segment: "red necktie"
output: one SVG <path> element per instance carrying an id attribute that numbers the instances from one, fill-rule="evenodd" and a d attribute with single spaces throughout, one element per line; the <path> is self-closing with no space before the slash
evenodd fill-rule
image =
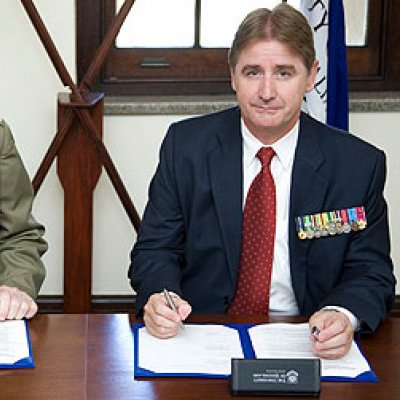
<path id="1" fill-rule="evenodd" d="M 276 224 L 276 201 L 275 184 L 270 169 L 270 162 L 275 153 L 272 147 L 265 147 L 260 149 L 256 156 L 261 160 L 262 168 L 251 184 L 246 200 L 243 217 L 241 257 L 235 296 L 227 313 L 235 315 L 245 314 L 268 313 L 269 305 L 269 297 Z"/>

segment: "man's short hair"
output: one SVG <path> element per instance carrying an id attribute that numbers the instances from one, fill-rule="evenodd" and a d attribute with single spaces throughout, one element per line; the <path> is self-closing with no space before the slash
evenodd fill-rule
<path id="1" fill-rule="evenodd" d="M 303 14 L 291 6 L 287 4 L 282 3 L 271 10 L 264 8 L 257 9 L 249 13 L 241 23 L 235 35 L 228 57 L 230 67 L 234 69 L 237 63 L 241 51 L 249 45 L 261 41 L 266 41 L 275 40 L 287 46 L 290 51 L 301 58 L 308 71 L 311 71 L 313 65 L 315 60 L 315 50 L 312 30 Z"/>

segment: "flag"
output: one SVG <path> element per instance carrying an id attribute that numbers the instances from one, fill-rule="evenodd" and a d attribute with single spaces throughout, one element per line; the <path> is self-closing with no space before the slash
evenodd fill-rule
<path id="1" fill-rule="evenodd" d="M 345 25 L 343 4 L 342 0 L 301 0 L 301 10 L 308 20 L 314 32 L 314 41 L 316 52 L 316 57 L 319 62 L 319 67 L 314 88 L 311 92 L 306 94 L 303 104 L 303 110 L 307 112 L 317 119 L 330 125 L 344 130 L 348 130 L 348 94 L 347 71 L 347 63 L 345 37 Z"/>

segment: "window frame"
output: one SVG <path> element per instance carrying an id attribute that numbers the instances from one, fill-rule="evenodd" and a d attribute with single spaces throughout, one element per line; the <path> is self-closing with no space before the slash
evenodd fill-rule
<path id="1" fill-rule="evenodd" d="M 182 95 L 205 94 L 227 94 L 232 93 L 227 62 L 227 49 L 203 49 L 199 48 L 183 49 L 119 49 L 112 46 L 97 81 L 91 89 L 113 95 Z M 400 23 L 400 2 L 393 0 L 369 0 L 368 27 L 366 45 L 358 47 L 348 47 L 347 53 L 348 57 L 349 89 L 353 91 L 371 91 L 400 90 Z M 78 82 L 82 79 L 99 45 L 114 14 L 114 0 L 99 0 L 95 2 L 89 2 L 85 0 L 76 0 L 77 28 L 77 64 Z M 150 61 L 150 66 L 143 67 L 143 61 Z M 165 65 L 167 59 L 170 66 Z"/>

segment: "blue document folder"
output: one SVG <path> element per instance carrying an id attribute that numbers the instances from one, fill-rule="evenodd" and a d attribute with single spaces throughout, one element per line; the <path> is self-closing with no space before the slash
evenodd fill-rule
<path id="1" fill-rule="evenodd" d="M 141 344 L 139 331 L 144 328 L 144 324 L 133 324 L 132 328 L 133 332 L 134 346 L 134 376 L 137 377 L 191 377 L 214 378 L 226 378 L 230 376 L 230 372 L 222 373 L 211 373 L 203 372 L 201 373 L 188 370 L 178 372 L 171 367 L 171 371 L 165 369 L 159 370 L 157 367 L 153 369 L 143 367 L 140 363 L 140 355 L 153 349 L 147 348 L 148 344 Z M 234 330 L 238 334 L 242 353 L 242 358 L 256 358 L 255 353 L 248 329 L 256 325 L 244 324 L 227 324 L 225 325 L 218 325 L 228 327 Z M 363 382 L 379 382 L 374 372 L 368 365 L 368 370 L 355 377 L 337 376 L 321 376 L 321 381 L 347 381 L 352 382 L 356 381 Z M 164 357 L 168 357 L 166 350 L 165 354 L 161 349 L 155 356 L 161 361 Z M 155 339 L 162 350 L 164 342 L 168 345 L 169 339 Z M 186 324 L 186 327 L 206 325 L 211 326 L 216 326 L 216 324 Z M 186 351 L 187 356 L 191 357 L 190 351 Z M 230 364 L 230 357 L 226 362 Z"/>
<path id="2" fill-rule="evenodd" d="M 29 368 L 33 368 L 35 367 L 32 350 L 29 331 L 28 324 L 27 320 L 23 321 L 25 329 L 26 339 L 27 353 L 26 357 L 22 358 L 18 360 L 13 363 L 1 363 L 0 361 L 0 368 L 2 369 L 6 369 Z M 0 354 L 1 352 L 1 342 L 0 344 Z M 0 324 L 2 323 L 1 321 Z"/>

